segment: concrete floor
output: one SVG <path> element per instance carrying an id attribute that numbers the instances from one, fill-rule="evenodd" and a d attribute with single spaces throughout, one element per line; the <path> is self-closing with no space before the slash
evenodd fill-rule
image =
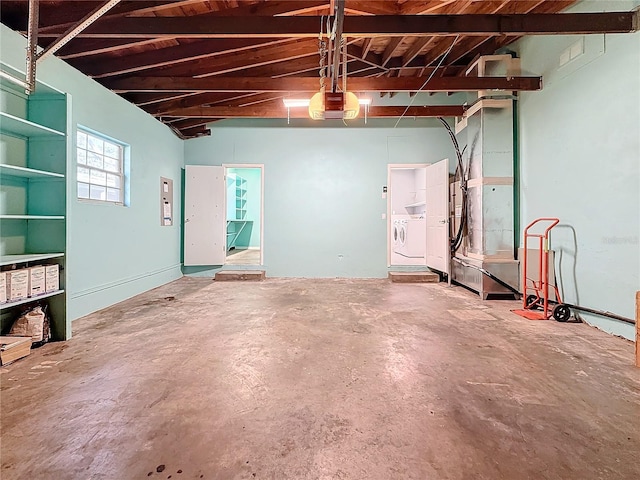
<path id="1" fill-rule="evenodd" d="M 464 289 L 438 284 L 403 285 L 381 280 L 270 280 L 260 283 L 217 283 L 204 279 L 185 278 L 75 322 L 75 337 L 67 343 L 49 344 L 19 362 L 1 369 L 2 419 L 1 479 L 360 479 L 510 479 L 639 479 L 640 475 L 640 370 L 633 367 L 633 344 L 583 325 L 528 321 L 508 312 L 517 302 L 481 301 Z"/>

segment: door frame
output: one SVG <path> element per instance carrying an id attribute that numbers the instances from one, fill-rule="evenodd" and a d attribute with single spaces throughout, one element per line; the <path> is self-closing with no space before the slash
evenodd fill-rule
<path id="1" fill-rule="evenodd" d="M 386 196 L 387 210 L 386 216 L 387 220 L 387 267 L 391 267 L 392 246 L 391 239 L 391 230 L 392 226 L 391 221 L 391 169 L 411 169 L 426 168 L 432 164 L 428 163 L 397 164 L 389 163 L 391 164 L 387 164 L 387 192 Z"/>
<path id="2" fill-rule="evenodd" d="M 224 163 L 222 164 L 224 175 L 224 187 L 226 193 L 226 181 L 227 169 L 232 168 L 259 168 L 261 176 L 260 217 L 260 262 L 259 266 L 264 266 L 264 186 L 265 182 L 264 177 L 264 164 L 250 164 L 228 163 Z M 224 201 L 225 223 L 225 241 L 226 243 L 227 201 L 227 195 L 225 194 Z"/>

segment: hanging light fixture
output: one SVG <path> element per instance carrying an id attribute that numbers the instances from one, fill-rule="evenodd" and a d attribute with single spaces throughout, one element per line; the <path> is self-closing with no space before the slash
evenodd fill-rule
<path id="1" fill-rule="evenodd" d="M 350 92 L 346 92 L 344 102 L 344 112 L 343 119 L 353 119 L 357 117 L 359 113 L 360 109 L 360 105 L 357 97 L 354 93 Z"/>
<path id="2" fill-rule="evenodd" d="M 324 119 L 325 105 L 324 92 L 321 91 L 313 95 L 308 102 L 308 109 L 310 118 L 314 120 L 320 120 Z"/>
<path id="3" fill-rule="evenodd" d="M 323 32 L 321 27 L 318 41 L 319 57 L 320 91 L 316 93 L 309 99 L 283 99 L 283 103 L 288 110 L 294 107 L 308 107 L 309 117 L 314 120 L 335 119 L 342 119 L 346 120 L 358 118 L 360 110 L 360 105 L 364 105 L 366 114 L 371 103 L 371 98 L 360 99 L 353 93 L 347 91 L 347 60 L 346 45 L 344 39 L 340 39 L 339 51 L 338 55 L 342 55 L 342 87 L 340 92 L 327 92 L 325 87 L 327 44 L 323 37 Z M 327 36 L 332 35 L 328 27 Z M 338 75 L 339 71 L 333 74 Z"/>

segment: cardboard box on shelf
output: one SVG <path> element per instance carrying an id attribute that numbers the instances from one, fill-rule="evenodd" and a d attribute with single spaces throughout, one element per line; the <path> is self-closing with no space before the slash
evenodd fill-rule
<path id="1" fill-rule="evenodd" d="M 0 336 L 0 365 L 4 366 L 5 365 L 30 354 L 32 339 L 31 337 L 17 336 Z"/>
<path id="2" fill-rule="evenodd" d="M 36 266 L 28 269 L 29 271 L 29 297 L 34 297 L 45 293 L 45 266 Z"/>
<path id="3" fill-rule="evenodd" d="M 29 288 L 29 269 L 21 269 L 19 270 L 14 270 L 6 272 L 7 290 L 8 301 L 13 301 L 28 298 Z"/>
<path id="4" fill-rule="evenodd" d="M 47 265 L 45 268 L 45 290 L 47 293 L 56 291 L 60 289 L 59 280 L 59 264 L 54 264 L 52 265 Z"/>
<path id="5" fill-rule="evenodd" d="M 7 292 L 6 273 L 4 272 L 0 272 L 0 304 L 8 302 L 7 301 Z"/>

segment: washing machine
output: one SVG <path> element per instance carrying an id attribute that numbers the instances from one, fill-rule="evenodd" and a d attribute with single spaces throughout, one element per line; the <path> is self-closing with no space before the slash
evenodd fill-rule
<path id="1" fill-rule="evenodd" d="M 393 250 L 399 254 L 409 258 L 424 258 L 426 255 L 426 219 L 422 218 L 413 218 L 405 220 L 400 220 L 398 234 L 399 240 L 397 250 Z"/>
<path id="2" fill-rule="evenodd" d="M 397 219 L 393 219 L 392 224 L 391 236 L 391 240 L 393 245 L 393 250 L 395 253 L 399 245 L 399 236 L 400 224 L 399 226 L 400 221 Z"/>
<path id="3" fill-rule="evenodd" d="M 407 221 L 402 219 L 397 219 L 393 221 L 392 237 L 393 243 L 393 250 L 395 253 L 402 254 L 406 238 L 406 225 Z"/>

